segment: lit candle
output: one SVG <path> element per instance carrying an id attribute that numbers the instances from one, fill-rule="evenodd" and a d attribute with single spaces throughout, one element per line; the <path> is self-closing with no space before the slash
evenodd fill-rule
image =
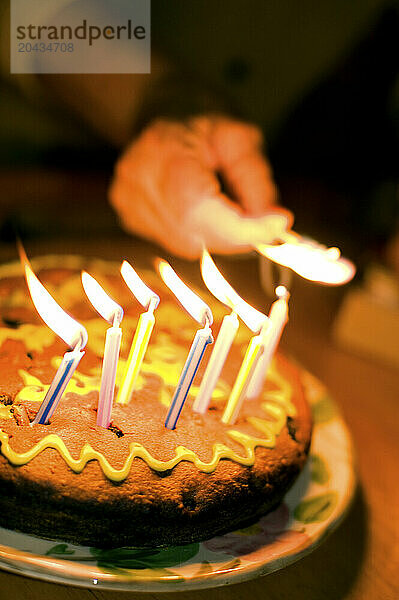
<path id="1" fill-rule="evenodd" d="M 267 317 L 244 301 L 226 280 L 217 267 L 208 252 L 204 249 L 201 261 L 201 271 L 203 279 L 208 288 L 218 300 L 234 310 L 230 315 L 225 316 L 218 334 L 213 351 L 204 374 L 197 397 L 192 408 L 197 412 L 205 413 L 208 407 L 215 387 L 226 359 L 239 327 L 237 313 L 252 331 L 259 332 L 268 322 Z"/>
<path id="2" fill-rule="evenodd" d="M 53 414 L 76 368 L 84 354 L 83 348 L 85 347 L 88 338 L 86 329 L 66 313 L 62 309 L 47 291 L 33 272 L 28 261 L 21 252 L 24 261 L 25 275 L 32 300 L 38 313 L 46 324 L 73 349 L 65 354 L 35 418 L 32 424 L 46 424 Z"/>
<path id="3" fill-rule="evenodd" d="M 121 273 L 126 283 L 139 302 L 148 310 L 141 314 L 138 323 L 133 340 L 118 396 L 117 402 L 123 404 L 128 404 L 135 387 L 136 383 L 150 338 L 155 322 L 154 311 L 159 303 L 159 297 L 149 288 L 143 282 L 129 263 L 125 260 L 121 267 Z"/>
<path id="4" fill-rule="evenodd" d="M 304 278 L 316 282 L 331 285 L 340 285 L 349 282 L 353 277 L 356 270 L 354 264 L 349 260 L 341 256 L 340 250 L 335 247 L 328 248 L 319 244 L 313 240 L 306 239 L 292 232 L 284 234 L 284 243 L 280 245 L 272 245 L 262 244 L 255 246 L 259 253 L 276 263 L 291 269 Z"/>
<path id="5" fill-rule="evenodd" d="M 207 345 L 213 342 L 212 333 L 210 327 L 213 321 L 213 316 L 210 309 L 177 275 L 169 264 L 165 261 L 160 260 L 157 265 L 161 276 L 164 282 L 175 295 L 183 306 L 196 321 L 204 325 L 203 329 L 197 331 L 178 382 L 165 422 L 165 426 L 169 429 L 175 429 L 178 420 L 190 389 L 192 383 L 205 351 Z"/>
<path id="6" fill-rule="evenodd" d="M 207 365 L 198 393 L 193 405 L 193 410 L 203 414 L 207 411 L 212 394 L 226 359 L 239 327 L 239 322 L 236 313 L 233 311 L 230 315 L 226 315 L 223 320 L 210 358 Z"/>
<path id="7" fill-rule="evenodd" d="M 62 396 L 84 353 L 81 349 L 81 345 L 79 342 L 73 350 L 73 351 L 65 353 L 58 369 L 35 418 L 32 422 L 32 424 L 46 424 L 52 416 Z"/>
<path id="8" fill-rule="evenodd" d="M 264 352 L 256 367 L 251 378 L 248 388 L 247 397 L 252 399 L 258 396 L 261 392 L 263 388 L 269 366 L 279 343 L 283 330 L 288 320 L 288 302 L 290 294 L 284 286 L 278 286 L 276 289 L 276 295 L 278 298 L 272 305 L 269 315 L 271 326 L 261 333 L 262 343 L 264 347 Z"/>
<path id="9" fill-rule="evenodd" d="M 115 381 L 120 348 L 122 333 L 120 326 L 123 316 L 123 309 L 113 300 L 108 295 L 93 277 L 86 272 L 82 272 L 82 283 L 85 291 L 89 299 L 93 306 L 102 317 L 112 325 L 107 331 L 104 350 L 97 416 L 97 425 L 106 428 L 110 426 L 115 386 Z"/>
<path id="10" fill-rule="evenodd" d="M 262 337 L 259 335 L 251 338 L 244 358 L 229 398 L 222 417 L 222 422 L 226 424 L 233 424 L 237 418 L 243 402 L 246 396 L 248 386 L 252 375 L 264 350 Z"/>
<path id="11" fill-rule="evenodd" d="M 190 388 L 197 371 L 207 345 L 213 342 L 212 333 L 208 322 L 203 329 L 197 331 L 185 363 L 166 418 L 165 425 L 168 429 L 175 429 L 176 425 Z"/>

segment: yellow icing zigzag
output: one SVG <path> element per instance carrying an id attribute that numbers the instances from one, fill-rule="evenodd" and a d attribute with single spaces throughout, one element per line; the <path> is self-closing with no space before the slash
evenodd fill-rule
<path id="1" fill-rule="evenodd" d="M 13 465 L 20 466 L 26 464 L 48 447 L 57 450 L 68 466 L 77 473 L 82 472 L 87 463 L 92 460 L 97 460 L 103 472 L 108 479 L 117 482 L 123 481 L 129 475 L 133 460 L 138 457 L 144 460 L 151 469 L 161 472 L 172 469 L 182 461 L 192 462 L 201 472 L 212 473 L 222 459 L 229 459 L 240 464 L 247 466 L 254 464 L 255 458 L 255 448 L 259 446 L 271 449 L 275 445 L 276 437 L 284 426 L 283 411 L 280 407 L 277 411 L 279 418 L 273 422 L 250 416 L 247 420 L 256 428 L 261 431 L 265 438 L 257 438 L 232 429 L 227 432 L 230 437 L 244 447 L 246 454 L 242 456 L 223 444 L 217 443 L 213 444 L 213 455 L 210 462 L 201 461 L 196 453 L 182 446 L 176 447 L 174 458 L 164 462 L 153 457 L 144 446 L 138 443 L 131 443 L 129 454 L 122 468 L 118 469 L 112 467 L 103 454 L 95 450 L 87 443 L 83 445 L 79 458 L 74 459 L 63 441 L 59 436 L 52 434 L 45 437 L 29 450 L 23 453 L 17 453 L 10 447 L 8 434 L 0 430 L 1 452 Z M 262 406 L 267 413 L 273 415 L 272 404 L 265 402 Z"/>
<path id="2" fill-rule="evenodd" d="M 79 458 L 74 459 L 63 441 L 59 436 L 52 434 L 45 437 L 29 450 L 23 453 L 17 453 L 10 447 L 8 434 L 0 430 L 1 452 L 11 463 L 18 466 L 26 464 L 48 447 L 57 450 L 68 466 L 77 473 L 81 472 L 89 461 L 97 460 L 106 477 L 115 482 L 123 481 L 129 474 L 134 459 L 139 458 L 145 461 L 150 468 L 156 471 L 165 471 L 173 468 L 182 461 L 192 462 L 200 471 L 208 473 L 213 472 L 221 459 L 229 459 L 240 464 L 247 466 L 254 464 L 256 447 L 271 448 L 275 446 L 276 438 L 284 427 L 287 416 L 294 416 L 296 412 L 295 406 L 291 402 L 291 388 L 289 383 L 281 377 L 273 366 L 270 377 L 282 383 L 284 389 L 265 393 L 266 401 L 262 403 L 262 408 L 269 419 L 262 419 L 258 417 L 248 417 L 247 421 L 265 437 L 255 437 L 233 429 L 226 432 L 231 439 L 243 446 L 245 453 L 241 455 L 223 444 L 217 443 L 213 444 L 213 455 L 210 462 L 201 461 L 196 453 L 182 446 L 176 447 L 174 458 L 167 461 L 162 461 L 153 457 L 144 446 L 138 443 L 131 443 L 129 454 L 122 468 L 118 470 L 112 466 L 101 452 L 96 451 L 87 443 L 83 445 Z"/>
<path id="3" fill-rule="evenodd" d="M 182 446 L 178 446 L 175 450 L 175 457 L 168 461 L 162 461 L 154 458 L 140 443 L 130 443 L 130 452 L 122 468 L 118 469 L 112 467 L 103 454 L 95 450 L 87 443 L 83 445 L 79 458 L 74 460 L 65 444 L 57 435 L 51 434 L 44 438 L 28 451 L 23 453 L 17 453 L 10 447 L 7 434 L 0 430 L 0 439 L 2 446 L 2 454 L 13 464 L 17 466 L 25 465 L 47 448 L 52 448 L 58 451 L 69 467 L 77 473 L 82 472 L 87 463 L 91 460 L 97 460 L 107 478 L 116 482 L 123 481 L 129 474 L 133 460 L 138 457 L 142 459 L 154 470 L 163 472 L 172 469 L 183 460 L 192 462 L 199 470 L 208 473 L 213 472 L 221 459 L 227 458 L 244 465 L 251 465 L 254 461 L 254 449 L 257 444 L 266 447 L 271 447 L 267 441 L 254 438 L 254 443 L 249 447 L 246 456 L 241 456 L 223 444 L 214 443 L 212 460 L 208 463 L 201 461 L 194 452 Z M 247 448 L 248 439 L 244 439 L 244 444 Z M 240 432 L 235 432 L 240 437 Z M 242 434 L 245 438 L 249 437 Z"/>

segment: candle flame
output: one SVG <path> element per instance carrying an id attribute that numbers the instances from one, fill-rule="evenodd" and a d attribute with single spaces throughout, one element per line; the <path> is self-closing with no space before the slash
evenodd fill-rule
<path id="1" fill-rule="evenodd" d="M 254 332 L 258 332 L 262 326 L 268 319 L 266 315 L 254 308 L 239 296 L 239 295 L 227 281 L 217 267 L 207 250 L 203 250 L 201 261 L 201 273 L 205 284 L 210 291 L 219 301 L 228 306 L 235 311 L 248 327 Z"/>
<path id="2" fill-rule="evenodd" d="M 21 258 L 23 262 L 27 284 L 34 306 L 41 317 L 48 327 L 52 330 L 71 347 L 75 347 L 79 345 L 80 349 L 84 348 L 88 340 L 87 332 L 85 328 L 62 309 L 45 288 L 33 271 L 29 262 L 23 252 L 21 252 Z"/>
<path id="3" fill-rule="evenodd" d="M 111 324 L 118 326 L 122 320 L 123 316 L 123 308 L 113 300 L 104 290 L 101 286 L 89 273 L 82 271 L 81 277 L 83 287 L 88 298 L 95 309 L 103 318 Z"/>
<path id="4" fill-rule="evenodd" d="M 156 266 L 163 280 L 189 314 L 198 322 L 204 326 L 207 322 L 210 326 L 213 322 L 213 316 L 211 310 L 208 305 L 181 280 L 169 263 L 161 259 L 157 259 Z"/>
<path id="5" fill-rule="evenodd" d="M 126 284 L 136 298 L 145 309 L 148 309 L 151 303 L 154 309 L 158 306 L 160 300 L 159 296 L 150 289 L 142 280 L 131 265 L 124 259 L 120 269 L 121 274 Z"/>
<path id="6" fill-rule="evenodd" d="M 349 260 L 342 257 L 339 249 L 334 247 L 328 248 L 322 246 L 312 241 L 306 241 L 302 238 L 297 241 L 285 243 L 278 246 L 273 246 L 261 244 L 256 247 L 261 254 L 276 263 L 290 268 L 302 277 L 311 281 L 331 285 L 340 285 L 349 282 L 353 277 L 356 270 L 354 264 Z"/>

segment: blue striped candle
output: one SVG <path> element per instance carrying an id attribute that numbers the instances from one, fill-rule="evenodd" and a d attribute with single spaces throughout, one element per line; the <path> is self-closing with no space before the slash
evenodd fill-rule
<path id="1" fill-rule="evenodd" d="M 88 340 L 87 330 L 63 310 L 52 297 L 34 273 L 27 258 L 22 246 L 19 247 L 21 259 L 24 266 L 27 284 L 34 306 L 45 323 L 74 350 L 65 354 L 35 418 L 32 424 L 46 424 L 53 414 L 75 370 L 84 354 L 83 350 Z"/>
<path id="2" fill-rule="evenodd" d="M 212 332 L 208 324 L 202 329 L 197 331 L 185 363 L 168 412 L 165 423 L 165 427 L 169 429 L 175 429 L 178 420 L 193 381 L 205 351 L 207 345 L 213 342 Z"/>
<path id="3" fill-rule="evenodd" d="M 61 398 L 63 393 L 75 370 L 84 354 L 84 351 L 75 348 L 73 351 L 65 353 L 61 363 L 51 384 L 36 416 L 32 424 L 46 424 L 53 414 Z"/>

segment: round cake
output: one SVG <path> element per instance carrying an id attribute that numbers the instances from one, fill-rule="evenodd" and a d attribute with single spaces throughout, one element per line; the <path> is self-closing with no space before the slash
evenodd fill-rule
<path id="1" fill-rule="evenodd" d="M 110 428 L 106 429 L 95 425 L 105 334 L 108 324 L 95 313 L 85 296 L 80 281 L 80 271 L 85 268 L 124 309 L 122 344 L 116 382 L 116 392 L 121 381 L 134 332 L 142 309 L 121 278 L 118 264 L 73 257 L 50 256 L 32 260 L 32 267 L 46 288 L 61 306 L 86 327 L 89 340 L 83 357 L 49 423 L 31 425 L 67 347 L 41 320 L 32 304 L 20 264 L 0 266 L 1 329 L 0 341 L 0 526 L 44 537 L 98 547 L 171 545 L 203 540 L 246 524 L 274 508 L 292 485 L 305 464 L 311 439 L 311 417 L 297 368 L 280 355 L 274 358 L 264 389 L 257 399 L 246 401 L 234 426 L 222 423 L 221 417 L 252 332 L 241 325 L 205 415 L 194 412 L 192 407 L 210 352 L 209 348 L 195 379 L 175 430 L 164 427 L 165 418 L 183 366 L 198 325 L 186 314 L 154 272 L 141 272 L 144 280 L 162 299 L 155 313 L 155 325 L 136 387 L 129 404 L 119 404 L 115 398 Z M 211 305 L 215 320 L 212 330 L 215 338 L 226 309 L 200 290 L 201 297 Z"/>

